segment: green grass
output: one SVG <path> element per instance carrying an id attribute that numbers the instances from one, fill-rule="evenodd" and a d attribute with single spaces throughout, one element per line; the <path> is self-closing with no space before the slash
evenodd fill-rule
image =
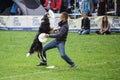
<path id="1" fill-rule="evenodd" d="M 0 80 L 120 80 L 120 33 L 114 33 L 110 35 L 97 35 L 93 33 L 89 35 L 82 35 L 80 36 L 76 33 L 69 33 L 66 45 L 66 52 L 71 59 L 76 63 L 77 67 L 72 69 L 65 61 L 61 58 L 57 49 L 54 49 L 47 51 L 47 55 L 48 65 L 53 65 L 56 67 L 53 69 L 48 69 L 45 67 L 39 67 L 35 66 L 41 61 L 37 58 L 37 55 L 35 54 L 27 58 L 26 59 L 26 54 L 28 51 L 36 33 L 35 31 L 0 31 Z M 52 40 L 53 39 L 48 39 L 48 41 Z"/>

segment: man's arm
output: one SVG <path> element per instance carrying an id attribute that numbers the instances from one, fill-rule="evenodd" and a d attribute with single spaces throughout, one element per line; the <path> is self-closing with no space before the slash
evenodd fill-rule
<path id="1" fill-rule="evenodd" d="M 54 34 L 47 34 L 44 36 L 48 38 L 49 37 L 54 38 L 61 37 L 67 32 L 67 28 L 64 26 L 63 26 L 58 33 Z"/>

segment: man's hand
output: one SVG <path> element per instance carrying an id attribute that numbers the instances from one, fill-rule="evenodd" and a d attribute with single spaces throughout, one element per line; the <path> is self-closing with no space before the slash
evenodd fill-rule
<path id="1" fill-rule="evenodd" d="M 55 30 L 53 31 L 58 30 L 60 29 L 60 27 L 57 27 L 52 29 Z"/>
<path id="2" fill-rule="evenodd" d="M 48 38 L 49 38 L 49 34 L 45 34 L 45 37 Z"/>

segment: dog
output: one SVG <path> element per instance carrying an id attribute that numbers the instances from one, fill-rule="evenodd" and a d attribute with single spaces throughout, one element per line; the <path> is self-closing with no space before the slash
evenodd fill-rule
<path id="1" fill-rule="evenodd" d="M 37 33 L 30 48 L 29 51 L 26 56 L 27 56 L 27 57 L 31 55 L 35 52 L 39 53 L 38 54 L 38 58 L 41 59 L 43 60 L 41 61 L 46 61 L 45 57 L 43 55 L 42 48 L 43 50 L 42 42 L 39 41 L 38 37 L 41 33 L 45 33 L 49 34 L 51 30 L 50 26 L 49 15 L 50 14 L 45 14 L 41 20 L 41 24 Z"/>

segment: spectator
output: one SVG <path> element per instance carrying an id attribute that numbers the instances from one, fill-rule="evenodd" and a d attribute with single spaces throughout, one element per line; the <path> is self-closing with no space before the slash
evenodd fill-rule
<path id="1" fill-rule="evenodd" d="M 50 8 L 51 10 L 50 3 L 51 5 L 51 0 L 45 0 L 44 4 L 43 5 L 44 8 L 48 11 Z"/>
<path id="2" fill-rule="evenodd" d="M 17 4 L 15 3 L 14 2 L 13 6 L 12 6 L 10 11 L 11 15 L 21 15 L 22 14 L 21 10 Z"/>
<path id="3" fill-rule="evenodd" d="M 82 7 L 82 0 L 76 0 L 76 6 L 75 4 L 76 8 L 76 12 L 79 13 L 80 12 L 81 13 L 82 12 L 81 7 L 82 9 L 81 5 Z"/>
<path id="4" fill-rule="evenodd" d="M 52 11 L 56 13 L 60 12 L 60 11 L 62 0 L 46 0 L 44 6 L 45 8 L 49 10 L 50 9 L 54 10 Z"/>
<path id="5" fill-rule="evenodd" d="M 68 12 L 68 0 L 62 0 L 61 9 L 60 8 L 60 13 L 63 12 Z"/>
<path id="6" fill-rule="evenodd" d="M 89 10 L 90 10 L 88 15 L 91 16 L 92 16 L 92 14 L 94 11 L 94 7 L 93 0 L 89 0 Z"/>
<path id="7" fill-rule="evenodd" d="M 81 30 L 80 30 L 77 32 L 81 35 L 82 34 L 89 34 L 90 32 L 90 21 L 88 17 L 85 13 L 82 14 L 83 18 L 81 24 Z"/>
<path id="8" fill-rule="evenodd" d="M 100 0 L 93 0 L 93 3 L 94 7 L 93 12 L 96 13 L 97 5 L 99 1 Z"/>
<path id="9" fill-rule="evenodd" d="M 79 7 L 81 14 L 83 11 L 83 0 L 79 0 L 78 4 L 79 2 Z"/>
<path id="10" fill-rule="evenodd" d="M 113 10 L 114 9 L 114 5 L 115 1 L 114 3 L 115 0 L 109 0 L 107 1 L 108 9 L 112 10 L 111 9 Z"/>
<path id="11" fill-rule="evenodd" d="M 71 10 L 71 5 L 70 1 L 72 0 L 68 0 L 68 13 L 72 13 Z"/>
<path id="12" fill-rule="evenodd" d="M 83 0 L 83 11 L 86 15 L 87 14 L 90 12 L 88 4 L 90 2 L 87 0 Z"/>
<path id="13" fill-rule="evenodd" d="M 102 18 L 102 22 L 101 26 L 100 31 L 96 31 L 97 34 L 110 34 L 110 24 L 109 24 L 107 16 L 105 16 Z"/>
<path id="14" fill-rule="evenodd" d="M 12 0 L 0 0 L 0 15 L 9 15 L 10 13 L 10 7 L 12 6 L 13 2 Z"/>
<path id="15" fill-rule="evenodd" d="M 107 5 L 105 1 L 104 0 L 100 0 L 100 1 L 97 6 L 97 15 L 100 16 L 105 15 L 105 14 L 107 10 Z"/>
<path id="16" fill-rule="evenodd" d="M 83 1 L 81 0 L 68 0 L 68 13 L 80 13 L 78 12 L 82 13 L 83 11 L 83 4 L 82 6 Z"/>
<path id="17" fill-rule="evenodd" d="M 68 13 L 73 13 L 75 8 L 75 0 L 68 0 Z"/>

